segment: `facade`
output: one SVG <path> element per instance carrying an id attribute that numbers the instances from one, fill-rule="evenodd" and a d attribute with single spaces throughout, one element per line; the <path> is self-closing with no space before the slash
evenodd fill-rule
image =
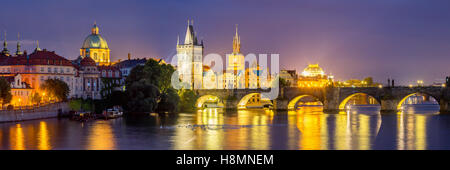
<path id="1" fill-rule="evenodd" d="M 0 74 L 0 76 L 9 82 L 11 87 L 11 92 L 12 98 L 10 104 L 14 106 L 32 105 L 32 98 L 33 90 L 27 83 L 23 82 L 22 83 L 22 78 L 21 74 Z"/>
<path id="2" fill-rule="evenodd" d="M 298 76 L 296 72 L 296 70 L 281 70 L 279 75 L 280 77 L 280 78 L 284 79 L 288 83 L 290 87 L 296 87 L 298 86 L 297 82 L 298 80 Z"/>
<path id="3" fill-rule="evenodd" d="M 124 81 L 122 77 L 122 74 L 119 68 L 115 66 L 109 66 L 103 65 L 105 66 L 98 66 L 98 69 L 100 73 L 100 94 L 102 98 L 110 94 L 114 91 L 120 91 L 124 90 L 122 86 L 124 83 Z"/>
<path id="4" fill-rule="evenodd" d="M 86 37 L 80 50 L 80 56 L 86 57 L 90 57 L 99 65 L 109 65 L 111 61 L 110 60 L 110 50 L 106 41 L 99 33 L 99 29 L 96 23 L 94 25 L 91 30 L 91 34 L 90 35 Z"/>
<path id="5" fill-rule="evenodd" d="M 196 33 L 194 30 L 193 25 L 188 20 L 188 24 L 186 32 L 185 40 L 183 44 L 180 44 L 179 37 L 177 41 L 177 55 L 178 59 L 177 64 L 177 72 L 178 70 L 180 80 L 184 83 L 188 83 L 192 87 L 198 89 L 202 87 L 203 63 L 203 53 L 204 49 L 203 42 L 199 43 L 197 37 Z"/>
<path id="6" fill-rule="evenodd" d="M 8 75 L 9 74 L 20 74 L 21 82 L 26 83 L 28 87 L 34 89 L 33 92 L 38 92 L 41 86 L 45 80 L 50 79 L 58 79 L 64 81 L 68 85 L 71 90 L 69 96 L 75 95 L 76 91 L 71 89 L 77 88 L 74 82 L 77 71 L 70 61 L 58 55 L 53 51 L 41 50 L 38 46 L 33 53 L 29 54 L 25 52 L 21 55 L 0 55 L 0 74 Z"/>
<path id="7" fill-rule="evenodd" d="M 77 59 L 73 61 L 73 65 L 77 68 L 77 74 L 75 75 L 77 87 L 75 95 L 72 97 L 77 98 L 82 98 L 101 99 L 101 97 L 100 93 L 101 87 L 100 72 L 96 63 L 91 57 L 85 56 L 87 57 L 80 57 Z"/>
<path id="8" fill-rule="evenodd" d="M 147 61 L 147 59 L 145 58 L 140 59 L 140 58 L 135 59 L 131 59 L 131 55 L 132 54 L 128 53 L 128 60 L 120 61 L 113 65 L 117 67 L 118 67 L 122 75 L 123 79 L 126 79 L 130 73 L 132 69 L 133 68 L 139 65 L 144 66 Z"/>

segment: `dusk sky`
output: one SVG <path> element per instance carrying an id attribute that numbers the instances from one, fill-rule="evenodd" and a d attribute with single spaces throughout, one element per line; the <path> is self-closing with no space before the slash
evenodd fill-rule
<path id="1" fill-rule="evenodd" d="M 307 64 L 319 63 L 326 73 L 331 73 L 339 80 L 372 76 L 379 82 L 385 83 L 388 77 L 396 79 L 396 84 L 410 84 L 421 78 L 427 84 L 444 81 L 445 76 L 450 75 L 450 0 L 380 0 L 374 1 L 350 0 L 312 0 L 308 1 L 266 0 L 188 0 L 167 1 L 121 0 L 1 0 L 0 19 L 1 40 L 4 36 L 3 29 L 7 31 L 8 49 L 15 52 L 18 32 L 20 32 L 24 50 L 31 51 L 35 48 L 35 41 L 39 40 L 41 48 L 46 48 L 70 59 L 76 58 L 79 54 L 79 50 L 95 20 L 100 28 L 100 33 L 106 40 L 111 50 L 112 60 L 125 59 L 128 52 L 137 57 L 155 57 L 167 59 L 175 55 L 177 35 L 183 40 L 186 29 L 187 19 L 193 19 L 195 30 L 205 44 L 205 54 L 216 53 L 223 55 L 232 51 L 232 40 L 235 30 L 235 25 L 238 24 L 243 54 L 254 53 L 280 53 L 281 69 L 296 69 L 300 73 Z"/>

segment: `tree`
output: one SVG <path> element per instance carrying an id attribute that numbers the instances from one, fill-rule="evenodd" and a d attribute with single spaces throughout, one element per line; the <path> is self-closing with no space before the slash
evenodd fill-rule
<path id="1" fill-rule="evenodd" d="M 178 106 L 180 99 L 179 95 L 178 95 L 176 90 L 172 88 L 168 88 L 166 91 L 166 93 L 161 94 L 160 98 L 160 102 L 158 103 L 157 112 L 171 112 L 169 113 L 177 112 L 178 110 Z"/>
<path id="2" fill-rule="evenodd" d="M 156 85 L 151 84 L 147 84 L 145 80 L 143 80 L 132 83 L 130 87 L 127 87 L 127 95 L 128 101 L 126 107 L 127 110 L 134 112 L 153 112 L 156 110 L 160 94 L 159 90 Z"/>
<path id="3" fill-rule="evenodd" d="M 124 108 L 127 110 L 137 112 L 151 112 L 155 111 L 162 112 L 172 112 L 176 111 L 178 107 L 179 97 L 176 90 L 171 87 L 171 77 L 175 70 L 173 66 L 166 64 L 162 64 L 155 60 L 151 59 L 146 62 L 144 66 L 137 66 L 130 71 L 130 74 L 125 81 L 127 98 L 127 103 Z"/>
<path id="4" fill-rule="evenodd" d="M 44 81 L 44 82 L 41 86 L 41 90 L 45 91 L 48 95 L 48 96 L 52 98 L 56 98 L 59 101 L 66 101 L 67 99 L 68 93 L 69 95 L 70 90 L 67 84 L 63 81 L 56 79 L 48 79 Z"/>
<path id="5" fill-rule="evenodd" d="M 181 89 L 180 91 L 179 89 L 180 103 L 179 105 L 180 111 L 193 111 L 195 108 L 195 104 L 197 100 L 198 97 L 193 90 L 187 89 Z"/>
<path id="6" fill-rule="evenodd" d="M 31 99 L 33 103 L 39 104 L 40 103 L 42 98 L 41 97 L 39 94 L 40 93 L 35 93 L 33 94 Z"/>
<path id="7" fill-rule="evenodd" d="M 11 99 L 12 99 L 10 83 L 6 80 L 4 78 L 0 78 L 0 95 L 1 105 L 3 106 L 5 104 L 10 103 Z"/>
<path id="8" fill-rule="evenodd" d="M 289 87 L 290 85 L 290 81 L 289 83 L 286 79 L 282 78 L 279 78 L 279 86 L 280 88 Z"/>

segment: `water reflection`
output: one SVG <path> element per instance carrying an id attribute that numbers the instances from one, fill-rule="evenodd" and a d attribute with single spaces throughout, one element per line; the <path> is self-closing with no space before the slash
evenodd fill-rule
<path id="1" fill-rule="evenodd" d="M 23 131 L 21 124 L 16 124 L 16 126 L 11 126 L 10 129 L 10 139 L 11 149 L 14 150 L 23 150 L 25 149 L 25 145 L 24 143 L 25 139 Z"/>
<path id="2" fill-rule="evenodd" d="M 422 150 L 427 149 L 427 131 L 429 119 L 433 116 L 438 115 L 439 105 L 435 106 L 422 106 L 422 108 L 418 107 L 409 107 L 402 111 L 398 113 L 397 118 L 397 149 L 402 150 Z"/>
<path id="3" fill-rule="evenodd" d="M 40 124 L 38 135 L 38 149 L 41 150 L 50 150 L 51 148 L 49 133 L 47 126 L 47 123 L 45 121 L 41 121 Z"/>
<path id="4" fill-rule="evenodd" d="M 110 150 L 115 149 L 115 143 L 114 134 L 111 126 L 111 122 L 105 121 L 96 121 L 89 130 L 90 129 L 88 137 L 88 142 L 87 149 L 90 150 Z"/>
<path id="5" fill-rule="evenodd" d="M 297 126 L 301 133 L 301 137 L 299 143 L 299 149 L 313 150 L 336 149 L 360 149 L 364 150 L 371 149 L 372 144 L 379 130 L 381 123 L 381 116 L 377 112 L 365 113 L 359 113 L 355 111 L 343 112 L 339 114 L 324 114 L 321 108 L 306 107 L 294 112 L 297 116 Z M 294 114 L 293 111 L 289 115 Z"/>
<path id="6" fill-rule="evenodd" d="M 448 133 L 450 129 L 450 116 L 437 114 L 437 111 L 427 108 L 409 108 L 402 112 L 389 114 L 380 114 L 379 109 L 366 107 L 358 108 L 336 114 L 327 114 L 323 112 L 321 107 L 302 107 L 298 110 L 285 112 L 260 109 L 255 109 L 232 111 L 211 108 L 197 111 L 193 113 L 183 113 L 163 116 L 155 115 L 147 117 L 127 118 L 104 121 L 102 120 L 82 123 L 65 119 L 51 119 L 0 124 L 0 149 L 13 149 L 17 150 L 30 149 L 46 150 L 51 149 L 196 149 L 230 149 L 234 150 L 263 149 L 321 150 L 330 149 L 342 150 L 397 149 L 405 150 L 426 149 L 450 149 Z"/>

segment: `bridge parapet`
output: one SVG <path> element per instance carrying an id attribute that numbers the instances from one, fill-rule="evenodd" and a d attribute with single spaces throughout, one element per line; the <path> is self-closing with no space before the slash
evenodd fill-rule
<path id="1" fill-rule="evenodd" d="M 399 111 L 399 107 L 406 98 L 414 94 L 418 93 L 431 96 L 440 104 L 441 112 L 450 112 L 450 90 L 445 87 L 428 86 L 416 87 L 397 86 L 395 87 L 337 87 L 315 88 L 306 88 L 288 87 L 280 89 L 279 97 L 273 101 L 275 108 L 282 110 L 289 109 L 288 105 L 292 100 L 297 99 L 301 96 L 305 95 L 312 96 L 316 98 L 323 103 L 324 111 L 328 111 L 332 112 L 342 110 L 342 104 L 354 95 L 362 93 L 372 97 L 381 105 L 381 111 Z M 240 99 L 249 94 L 256 93 L 266 93 L 271 91 L 273 89 L 201 89 L 196 91 L 199 96 L 208 95 L 218 96 L 224 102 L 225 107 L 235 108 Z"/>

